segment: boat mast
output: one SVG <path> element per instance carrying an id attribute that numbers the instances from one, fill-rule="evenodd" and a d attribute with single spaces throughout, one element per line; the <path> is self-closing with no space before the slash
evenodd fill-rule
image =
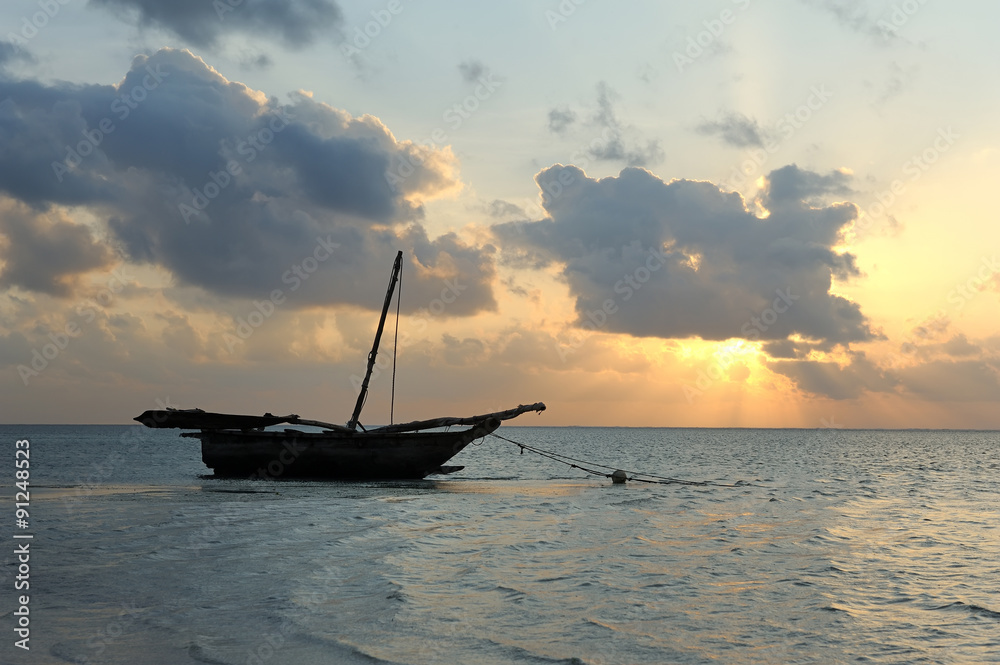
<path id="1" fill-rule="evenodd" d="M 368 362 L 366 372 L 352 417 L 347 424 L 348 428 L 356 431 L 359 421 L 359 417 L 367 396 L 369 381 L 374 367 L 387 313 L 399 275 L 401 267 L 402 251 L 398 251 L 393 267 L 390 279 L 372 349 L 368 357 Z"/>

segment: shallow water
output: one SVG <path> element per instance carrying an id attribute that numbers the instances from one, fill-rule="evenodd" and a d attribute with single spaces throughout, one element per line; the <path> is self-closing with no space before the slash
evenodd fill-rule
<path id="1" fill-rule="evenodd" d="M 501 433 L 517 441 L 622 468 L 738 487 L 643 484 L 616 486 L 491 438 L 453 460 L 467 469 L 437 480 L 387 483 L 336 483 L 222 480 L 207 477 L 195 441 L 136 427 L 3 426 L 4 440 L 31 439 L 31 653 L 13 647 L 15 558 L 7 553 L 1 587 L 6 588 L 0 662 L 181 663 L 589 663 L 1000 663 L 1000 490 L 1000 434 L 995 432 L 557 428 L 502 428 Z M 13 513 L 12 480 L 4 483 Z"/>

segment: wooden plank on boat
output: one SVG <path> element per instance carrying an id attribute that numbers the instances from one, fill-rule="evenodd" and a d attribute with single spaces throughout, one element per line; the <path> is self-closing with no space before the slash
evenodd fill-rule
<path id="1" fill-rule="evenodd" d="M 301 418 L 294 414 L 286 416 L 274 416 L 268 413 L 261 416 L 216 413 L 206 412 L 200 409 L 169 409 L 165 410 L 148 410 L 133 419 L 151 428 L 212 429 L 256 429 L 278 424 L 287 424 L 311 426 L 339 432 L 354 432 L 342 425 L 315 420 Z"/>
<path id="2" fill-rule="evenodd" d="M 295 417 L 286 421 L 290 424 L 294 424 L 318 427 L 338 432 L 353 432 L 356 431 L 342 425 Z"/>
<path id="3" fill-rule="evenodd" d="M 520 405 L 515 408 L 492 413 L 461 418 L 453 417 L 447 417 L 386 426 L 370 429 L 370 433 L 406 432 L 458 425 L 474 425 L 488 419 L 505 420 L 514 418 L 524 413 L 535 411 L 540 412 L 546 409 L 545 403 L 539 402 L 531 405 Z"/>
<path id="4" fill-rule="evenodd" d="M 288 416 L 277 416 L 267 413 L 262 416 L 229 414 L 206 412 L 200 409 L 169 409 L 165 410 L 148 410 L 133 419 L 151 428 L 214 429 L 255 429 L 283 423 L 293 423 L 298 420 L 298 416 L 293 414 Z"/>

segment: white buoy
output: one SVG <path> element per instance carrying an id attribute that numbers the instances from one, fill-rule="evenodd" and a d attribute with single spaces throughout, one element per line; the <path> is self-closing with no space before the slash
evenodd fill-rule
<path id="1" fill-rule="evenodd" d="M 627 479 L 627 474 L 622 470 L 616 470 L 611 474 L 611 478 L 614 484 L 625 484 Z"/>

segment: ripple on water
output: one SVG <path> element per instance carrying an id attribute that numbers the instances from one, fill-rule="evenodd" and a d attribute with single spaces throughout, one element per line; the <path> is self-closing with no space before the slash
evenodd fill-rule
<path id="1" fill-rule="evenodd" d="M 166 653 L 162 662 L 246 663 L 248 649 L 267 645 L 266 636 L 288 629 L 267 665 L 339 662 L 444 663 L 585 663 L 589 665 L 730 662 L 942 662 L 988 662 L 997 652 L 1000 541 L 997 537 L 995 475 L 1000 455 L 996 434 L 856 431 L 537 429 L 519 429 L 512 438 L 582 458 L 694 480 L 756 478 L 753 485 L 730 488 L 628 484 L 623 487 L 526 460 L 506 448 L 484 445 L 460 454 L 469 474 L 421 483 L 276 483 L 198 479 L 194 473 L 84 493 L 71 513 L 62 504 L 79 470 L 108 445 L 106 438 L 64 447 L 66 471 L 54 471 L 43 525 L 45 548 L 39 548 L 39 590 L 55 657 L 111 663 L 158 662 L 149 653 Z M 98 657 L 87 641 L 108 627 L 118 601 L 133 601 L 140 615 Z M 171 473 L 199 466 L 186 460 L 153 464 Z M 148 456 L 180 454 L 174 441 L 146 450 Z"/>

